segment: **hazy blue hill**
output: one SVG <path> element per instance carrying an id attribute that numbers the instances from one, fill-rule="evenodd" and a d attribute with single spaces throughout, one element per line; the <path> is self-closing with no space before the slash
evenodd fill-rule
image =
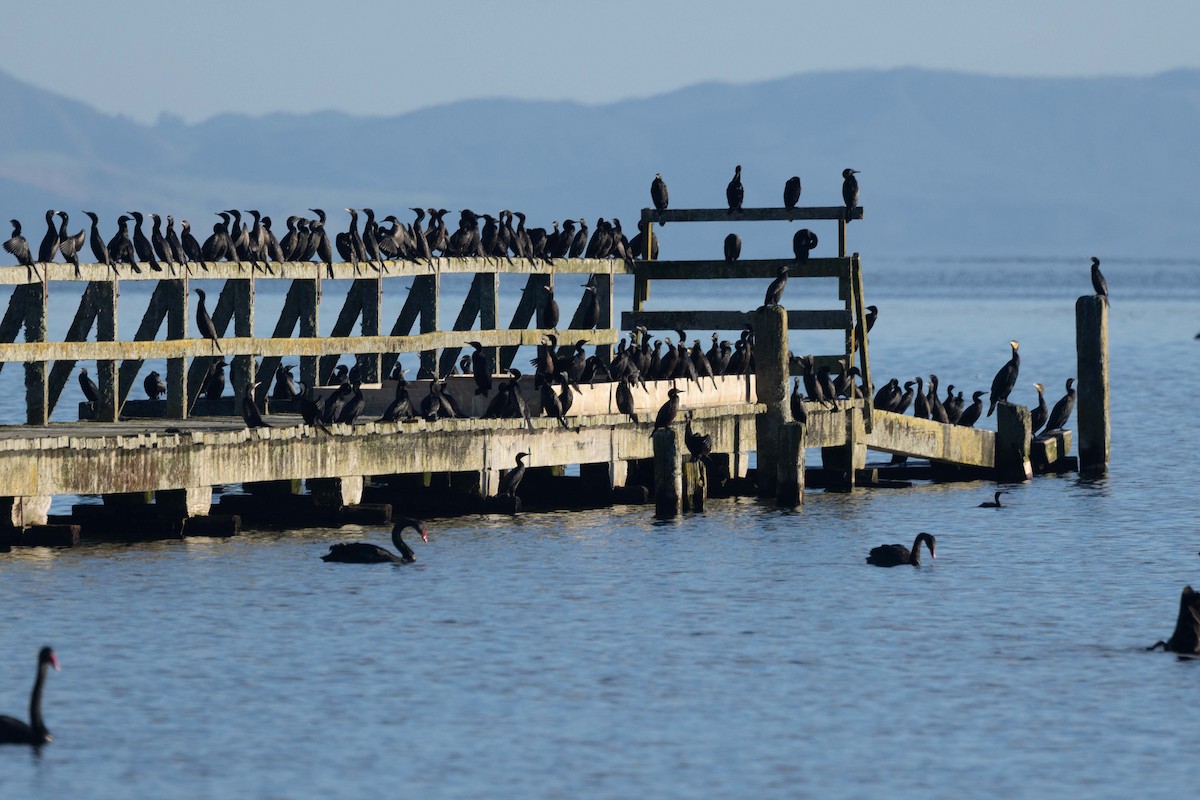
<path id="1" fill-rule="evenodd" d="M 839 203 L 841 168 L 860 168 L 867 221 L 852 227 L 853 247 L 867 254 L 1006 254 L 1195 255 L 1200 200 L 1192 189 L 1200 175 L 1193 151 L 1200 138 L 1200 72 L 1184 70 L 1146 78 L 1021 79 L 904 69 L 808 74 L 748 85 L 701 84 L 662 95 L 600 106 L 498 99 L 459 102 L 393 117 L 352 117 L 341 113 L 222 115 L 192 126 L 168 117 L 144 126 L 0 76 L 0 103 L 13 112 L 0 121 L 0 188 L 6 200 L 0 217 L 17 216 L 36 231 L 45 207 L 96 208 L 111 228 L 114 213 L 134 207 L 187 217 L 206 232 L 217 209 L 259 207 L 280 219 L 319 203 L 340 222 L 344 205 L 368 206 L 409 219 L 409 205 L 526 210 L 534 225 L 571 217 L 619 216 L 631 232 L 655 171 L 668 178 L 674 207 L 719 206 L 734 164 L 743 164 L 748 205 L 778 204 L 785 178 L 798 173 L 804 181 L 803 204 Z M 772 240 L 761 253 L 748 238 L 747 255 L 777 255 L 780 245 Z M 686 237 L 675 228 L 664 232 L 668 244 Z"/>

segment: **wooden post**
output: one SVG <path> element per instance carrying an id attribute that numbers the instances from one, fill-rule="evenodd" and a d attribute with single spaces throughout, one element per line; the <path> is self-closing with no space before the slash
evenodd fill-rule
<path id="1" fill-rule="evenodd" d="M 1105 298 L 1098 296 L 1082 296 L 1076 302 L 1077 364 L 1077 389 L 1076 416 L 1079 433 L 1080 468 L 1082 472 L 1105 472 L 1110 453 L 1111 427 L 1109 396 L 1108 320 L 1108 305 Z"/>
<path id="2" fill-rule="evenodd" d="M 25 366 L 27 424 L 42 425 L 49 422 L 49 400 L 48 371 L 46 362 L 27 362 Z M 26 306 L 25 327 L 25 342 L 45 342 L 47 338 L 47 284 L 27 284 Z"/>
<path id="3" fill-rule="evenodd" d="M 168 280 L 159 282 L 165 293 L 167 325 L 167 339 L 180 340 L 188 338 L 188 282 L 185 278 L 178 280 Z M 165 381 L 167 391 L 166 418 L 186 419 L 189 412 L 189 384 L 186 358 L 169 358 L 167 362 Z"/>
<path id="4" fill-rule="evenodd" d="M 382 278 L 362 279 L 361 296 L 361 308 L 362 314 L 360 332 L 362 336 L 377 336 L 380 332 Z M 360 379 L 365 383 L 376 383 L 380 381 L 381 361 L 381 354 L 377 353 L 357 354 L 356 361 L 359 367 Z"/>
<path id="5" fill-rule="evenodd" d="M 681 515 L 683 508 L 683 486 L 681 462 L 681 433 L 675 428 L 657 430 L 653 435 L 656 517 L 661 519 L 672 518 Z"/>
<path id="6" fill-rule="evenodd" d="M 863 399 L 863 420 L 866 433 L 871 433 L 873 428 L 873 396 L 874 388 L 871 377 L 868 349 L 868 337 L 866 329 L 866 313 L 860 257 L 858 253 L 854 253 L 851 260 L 851 272 L 854 297 L 854 315 L 857 326 L 861 328 L 861 341 L 851 343 L 859 348 L 860 369 L 862 381 L 867 390 Z M 847 363 L 848 369 L 853 363 L 852 356 Z"/>
<path id="7" fill-rule="evenodd" d="M 115 422 L 119 419 L 120 410 L 118 378 L 118 366 L 116 360 L 101 360 L 96 362 L 99 397 L 96 412 L 96 421 Z M 117 341 L 117 306 L 118 288 L 116 279 L 110 282 L 104 283 L 97 282 L 89 285 L 95 287 L 96 317 L 96 341 Z"/>
<path id="8" fill-rule="evenodd" d="M 689 458 L 682 465 L 683 493 L 683 504 L 685 509 L 692 512 L 701 513 L 705 511 L 707 495 L 707 474 L 706 467 L 703 461 L 693 461 Z"/>
<path id="9" fill-rule="evenodd" d="M 253 337 L 254 313 L 254 279 L 229 280 L 222 292 L 222 300 L 227 291 L 232 295 L 232 318 L 235 337 Z M 247 386 L 256 380 L 256 358 L 252 355 L 239 355 L 233 357 L 229 378 L 235 398 L 240 396 Z M 234 407 L 238 407 L 235 400 Z"/>
<path id="10" fill-rule="evenodd" d="M 1030 481 L 1033 475 L 1030 455 L 1030 446 L 1032 431 L 1031 411 L 1027 408 L 1006 402 L 1000 402 L 997 407 L 997 431 L 995 443 L 995 460 L 998 481 Z"/>
<path id="11" fill-rule="evenodd" d="M 421 305 L 420 320 L 420 333 L 430 333 L 438 330 L 438 322 L 440 299 L 440 270 L 438 270 L 426 285 L 426 292 Z M 433 350 L 421 351 L 419 377 L 435 377 L 438 366 L 438 350 Z"/>
<path id="12" fill-rule="evenodd" d="M 293 284 L 297 292 L 296 300 L 299 305 L 299 326 L 298 337 L 315 338 L 319 336 L 319 309 L 321 297 L 321 280 L 317 279 L 297 281 Z M 300 356 L 300 380 L 308 397 L 313 397 L 313 389 L 319 384 L 318 372 L 319 356 Z"/>
<path id="13" fill-rule="evenodd" d="M 777 504 L 782 507 L 796 508 L 803 505 L 806 459 L 805 451 L 806 437 L 806 427 L 804 423 L 790 421 L 782 426 L 777 464 Z"/>
<path id="14" fill-rule="evenodd" d="M 756 423 L 757 470 L 756 474 L 759 497 L 775 496 L 780 439 L 784 424 L 791 421 L 788 395 L 789 381 L 787 311 L 781 306 L 760 308 L 755 314 L 752 324 L 755 338 L 754 356 L 757 394 L 757 401 L 767 406 L 766 411 L 759 414 Z"/>
<path id="15" fill-rule="evenodd" d="M 856 470 L 865 465 L 865 444 L 860 444 L 860 422 L 862 418 L 860 408 L 852 405 L 843 410 L 845 417 L 846 437 L 845 444 L 822 448 L 822 465 L 826 473 L 827 480 L 831 488 L 852 489 L 856 482 Z"/>

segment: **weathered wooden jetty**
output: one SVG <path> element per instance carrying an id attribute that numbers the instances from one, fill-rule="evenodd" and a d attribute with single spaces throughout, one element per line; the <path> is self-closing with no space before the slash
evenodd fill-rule
<path id="1" fill-rule="evenodd" d="M 514 508 L 489 500 L 517 452 L 527 452 L 529 494 L 560 507 L 653 501 L 662 517 L 702 508 L 705 496 L 738 493 L 778 498 L 780 505 L 799 506 L 808 481 L 836 489 L 888 484 L 865 466 L 868 449 L 930 460 L 936 478 L 1030 479 L 1035 466 L 1048 470 L 1069 466 L 1070 432 L 1031 442 L 1029 409 L 1001 403 L 996 433 L 873 410 L 871 396 L 808 409 L 807 425 L 791 419 L 788 331 L 841 331 L 845 347 L 814 358 L 818 365 L 856 364 L 870 387 L 869 336 L 854 334 L 865 314 L 863 269 L 859 255 L 846 253 L 847 220 L 864 218 L 862 208 L 746 209 L 734 218 L 727 209 L 642 210 L 642 223 L 823 221 L 838 227 L 838 255 L 807 260 L 681 261 L 449 259 L 364 265 L 299 263 L 164 265 L 161 273 L 87 263 L 80 268 L 86 287 L 65 338 L 48 340 L 47 312 L 52 290 L 77 279 L 70 263 L 0 268 L 0 283 L 15 286 L 0 324 L 0 367 L 23 365 L 27 422 L 0 428 L 0 545 L 74 544 L 82 534 L 130 539 L 233 534 L 244 517 L 258 524 L 296 525 L 383 521 L 396 512 L 465 513 Z M 374 419 L 394 394 L 395 381 L 387 377 L 400 354 L 419 354 L 421 369 L 409 391 L 421 398 L 432 376 L 450 374 L 468 338 L 484 345 L 498 374 L 512 365 L 520 346 L 535 346 L 549 333 L 566 342 L 585 340 L 608 359 L 622 332 L 638 325 L 654 330 L 754 331 L 755 371 L 692 385 L 681 398 L 696 428 L 714 437 L 709 466 L 692 464 L 682 443 L 683 420 L 651 437 L 649 426 L 673 381 L 652 381 L 634 392 L 640 423 L 617 411 L 613 383 L 584 386 L 565 427 L 555 419 L 467 419 L 334 425 L 330 435 L 303 424 L 292 405 L 268 400 L 268 383 L 283 359 L 296 359 L 305 391 L 320 394 L 338 358 L 353 356 L 369 400 L 363 419 Z M 653 281 L 770 279 L 787 264 L 790 280 L 836 279 L 838 305 L 833 309 L 666 311 L 647 309 Z M 1080 449 L 1084 469 L 1103 469 L 1108 457 L 1107 308 L 1100 298 L 1082 297 L 1077 304 Z M 212 312 L 235 398 L 254 380 L 271 428 L 247 429 L 229 399 L 213 403 L 199 396 L 215 352 L 213 343 L 192 333 L 190 281 L 224 281 Z M 586 294 L 563 329 L 544 327 L 545 299 L 561 276 L 560 301 L 586 278 L 600 300 L 597 328 L 583 329 Z M 80 422 L 50 424 L 49 419 L 79 362 L 94 362 L 100 400 L 79 407 Z M 153 281 L 154 288 L 132 341 L 117 337 L 119 285 L 127 281 Z M 287 295 L 269 338 L 255 336 L 255 285 L 263 281 L 287 281 Z M 438 326 L 443 276 L 471 275 L 470 287 L 450 330 Z M 147 360 L 165 360 L 166 399 L 150 401 L 130 397 Z M 318 334 L 322 294 L 332 279 L 351 282 L 329 337 Z M 499 321 L 500 279 L 524 280 L 522 296 L 507 327 Z M 616 326 L 614 282 L 626 274 L 633 277 L 633 301 Z M 384 290 L 407 289 L 402 309 L 389 328 L 382 316 Z M 48 514 L 54 496 L 86 497 L 66 515 Z M 451 392 L 482 410 L 465 383 L 458 392 L 451 377 Z M 821 470 L 806 468 L 809 448 L 821 448 Z M 519 384 L 534 409 L 538 400 L 529 375 Z"/>

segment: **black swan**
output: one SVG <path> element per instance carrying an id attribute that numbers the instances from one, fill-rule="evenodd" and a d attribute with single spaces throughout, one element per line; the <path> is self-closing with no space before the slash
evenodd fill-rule
<path id="1" fill-rule="evenodd" d="M 936 558 L 936 540 L 934 536 L 923 531 L 915 537 L 911 551 L 907 548 L 900 544 L 881 545 L 872 549 L 866 559 L 867 563 L 882 567 L 892 567 L 904 564 L 909 564 L 920 567 L 919 547 L 921 543 L 925 542 L 932 558 Z"/>
<path id="2" fill-rule="evenodd" d="M 322 556 L 322 561 L 342 563 L 412 563 L 417 559 L 414 551 L 403 541 L 401 534 L 404 529 L 411 527 L 421 535 L 423 541 L 428 541 L 426 524 L 421 520 L 405 518 L 400 520 L 393 526 L 392 541 L 399 554 L 395 554 L 374 544 L 358 542 L 348 543 L 338 543 L 331 546 L 328 554 Z"/>
<path id="3" fill-rule="evenodd" d="M 1146 649 L 1153 650 L 1160 647 L 1180 654 L 1195 655 L 1200 654 L 1200 593 L 1194 591 L 1189 585 L 1182 590 L 1179 612 L 1175 629 L 1169 640 L 1159 642 Z"/>
<path id="4" fill-rule="evenodd" d="M 986 501 L 978 505 L 979 508 L 1001 508 L 1000 495 L 1008 493 L 1007 491 L 998 491 L 994 493 L 994 501 Z"/>
<path id="5" fill-rule="evenodd" d="M 57 672 L 59 665 L 53 650 L 47 646 L 39 651 L 37 675 L 33 688 L 30 701 L 30 720 L 28 724 L 13 717 L 0 715 L 0 744 L 25 744 L 39 746 L 52 741 L 52 737 L 44 724 L 41 713 L 41 699 L 47 668 L 52 666 Z"/>

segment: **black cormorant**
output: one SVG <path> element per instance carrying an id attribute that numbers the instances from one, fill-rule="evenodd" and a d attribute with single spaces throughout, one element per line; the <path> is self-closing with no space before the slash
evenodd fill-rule
<path id="1" fill-rule="evenodd" d="M 21 234 L 21 223 L 15 219 L 11 219 L 13 230 L 12 236 L 3 244 L 3 248 L 17 259 L 19 265 L 27 266 L 28 279 L 32 280 L 33 264 L 34 264 L 28 242 Z"/>
<path id="2" fill-rule="evenodd" d="M 730 233 L 725 237 L 724 244 L 724 258 L 726 262 L 736 262 L 740 256 L 742 247 L 742 241 L 740 236 L 735 233 Z"/>
<path id="3" fill-rule="evenodd" d="M 788 280 L 788 267 L 785 265 L 779 268 L 778 275 L 769 285 L 766 291 L 764 301 L 764 308 L 779 305 Z"/>
<path id="4" fill-rule="evenodd" d="M 544 288 L 546 295 L 542 308 L 542 318 L 541 327 L 545 329 L 556 329 L 560 318 L 559 307 L 554 296 L 554 289 L 550 286 L 545 286 Z"/>
<path id="5" fill-rule="evenodd" d="M 844 203 L 846 209 L 845 220 L 847 223 L 850 221 L 853 211 L 857 207 L 859 199 L 859 187 L 857 179 L 854 177 L 859 171 L 847 168 L 842 173 L 844 179 L 843 184 L 842 191 Z"/>
<path id="6" fill-rule="evenodd" d="M 1200 654 L 1200 593 L 1195 592 L 1190 586 L 1186 586 L 1182 591 L 1176 625 L 1170 640 L 1158 642 L 1147 649 L 1152 650 L 1160 648 L 1181 654 L 1193 655 Z"/>
<path id="7" fill-rule="evenodd" d="M 1020 358 L 1018 353 L 1019 341 L 1013 340 L 1009 342 L 1012 350 L 1011 359 L 996 373 L 991 386 L 990 403 L 987 416 L 991 417 L 997 404 L 1007 400 L 1017 381 L 1020 364 Z"/>
<path id="8" fill-rule="evenodd" d="M 784 201 L 784 207 L 788 209 L 792 209 L 796 207 L 802 192 L 801 179 L 797 176 L 793 176 L 787 180 L 785 184 L 783 197 Z"/>
<path id="9" fill-rule="evenodd" d="M 1066 393 L 1054 406 L 1046 423 L 1045 432 L 1050 432 L 1063 429 L 1067 423 L 1073 410 L 1077 390 L 1073 389 L 1074 378 L 1068 378 L 1065 385 Z"/>
<path id="10" fill-rule="evenodd" d="M 54 223 L 55 210 L 51 209 L 46 212 L 45 217 L 48 228 L 39 248 L 38 258 L 38 262 L 45 263 L 51 262 L 58 250 L 59 244 L 59 233 L 57 228 Z"/>
<path id="11" fill-rule="evenodd" d="M 640 421 L 636 412 L 631 387 L 627 376 L 622 376 L 618 382 L 615 391 L 615 396 L 617 408 L 620 412 L 628 415 L 635 424 L 639 424 Z"/>
<path id="12" fill-rule="evenodd" d="M 94 411 L 99 400 L 99 389 L 96 383 L 89 377 L 86 369 L 81 368 L 79 372 L 78 378 L 80 386 L 90 408 Z"/>
<path id="13" fill-rule="evenodd" d="M 152 271 L 161 271 L 162 269 L 156 258 L 152 244 L 145 234 L 142 228 L 144 216 L 141 212 L 128 212 L 134 220 L 135 224 L 133 236 L 133 246 L 138 259 L 149 263 Z"/>
<path id="14" fill-rule="evenodd" d="M 1037 391 L 1038 397 L 1038 405 L 1031 410 L 1031 436 L 1036 436 L 1048 419 L 1048 408 L 1044 396 L 1044 386 L 1039 383 L 1032 384 Z"/>
<path id="15" fill-rule="evenodd" d="M 471 370 L 476 386 L 475 395 L 487 397 L 492 388 L 492 367 L 481 343 L 477 341 L 466 342 L 473 347 L 475 351 L 470 355 Z"/>
<path id="16" fill-rule="evenodd" d="M 741 212 L 744 198 L 744 188 L 741 179 L 741 173 L 742 167 L 738 164 L 735 168 L 734 176 L 728 184 L 726 190 L 727 203 L 730 211 L 736 211 Z"/>
<path id="17" fill-rule="evenodd" d="M 225 368 L 229 366 L 225 359 L 221 358 L 213 360 L 210 364 L 207 375 L 201 390 L 207 400 L 217 400 L 222 397 L 226 384 Z"/>
<path id="18" fill-rule="evenodd" d="M 182 249 L 186 261 L 190 263 L 200 263 L 203 268 L 207 271 L 208 267 L 204 260 L 201 247 L 198 241 L 192 233 L 190 223 L 186 220 L 181 220 L 181 229 L 182 227 L 181 240 Z"/>
<path id="19" fill-rule="evenodd" d="M 113 266 L 113 261 L 110 255 L 107 245 L 99 231 L 98 226 L 98 216 L 95 212 L 85 211 L 85 215 L 91 220 L 90 237 L 90 245 L 96 262 L 111 267 Z"/>
<path id="20" fill-rule="evenodd" d="M 526 467 L 523 461 L 530 453 L 525 452 L 521 452 L 516 455 L 516 466 L 507 472 L 500 481 L 498 489 L 497 496 L 504 496 L 515 497 L 515 493 L 519 486 L 525 474 Z"/>
<path id="21" fill-rule="evenodd" d="M 682 392 L 678 389 L 673 387 L 668 390 L 668 399 L 658 410 L 653 428 L 649 435 L 653 436 L 655 432 L 661 429 L 668 429 L 675 421 L 680 405 L 679 396 Z"/>
<path id="22" fill-rule="evenodd" d="M 928 548 L 932 558 L 936 558 L 936 538 L 928 533 L 922 532 L 916 536 L 911 551 L 901 544 L 881 545 L 872 549 L 866 560 L 869 564 L 884 567 L 892 567 L 905 564 L 920 566 L 919 547 L 923 541 Z"/>
<path id="23" fill-rule="evenodd" d="M 983 413 L 982 396 L 986 393 L 982 391 L 977 391 L 973 393 L 973 400 L 972 404 L 966 407 L 956 423 L 957 424 L 964 427 L 973 427 Z"/>
<path id="24" fill-rule="evenodd" d="M 209 339 L 217 352 L 223 352 L 220 347 L 219 340 L 215 325 L 213 321 L 205 307 L 206 296 L 204 290 L 197 288 L 195 291 L 199 297 L 196 313 L 196 322 L 198 330 L 202 337 Z"/>
<path id="25" fill-rule="evenodd" d="M 151 371 L 144 380 L 143 385 L 148 398 L 151 400 L 156 401 L 166 393 L 166 388 L 165 384 L 157 371 Z"/>
<path id="26" fill-rule="evenodd" d="M 241 399 L 241 414 L 246 425 L 249 428 L 272 427 L 263 420 L 255 401 L 254 394 L 259 382 L 255 381 L 247 384 L 245 391 Z"/>
<path id="27" fill-rule="evenodd" d="M 365 408 L 365 398 L 361 390 L 361 383 L 356 379 L 350 384 L 351 388 L 350 396 L 341 407 L 334 421 L 341 424 L 353 425 Z"/>
<path id="28" fill-rule="evenodd" d="M 151 241 L 152 247 L 159 262 L 164 262 L 171 266 L 173 260 L 173 254 L 162 231 L 161 224 L 161 219 L 159 215 L 155 213 L 150 213 L 149 216 L 152 220 Z"/>
<path id="29" fill-rule="evenodd" d="M 1091 279 L 1096 295 L 1103 297 L 1107 303 L 1108 295 L 1108 290 L 1107 283 L 1099 268 L 1100 260 L 1095 257 L 1091 257 Z"/>
<path id="30" fill-rule="evenodd" d="M 280 364 L 275 371 L 275 382 L 271 396 L 273 400 L 287 401 L 296 398 L 300 393 L 293 376 L 294 365 L 286 365 Z"/>
<path id="31" fill-rule="evenodd" d="M 115 269 L 115 265 L 119 263 L 127 263 L 133 272 L 142 273 L 135 250 L 127 228 L 130 217 L 121 214 L 117 219 L 118 229 L 108 243 L 107 248 Z"/>
<path id="32" fill-rule="evenodd" d="M 656 173 L 655 177 L 651 185 L 650 191 L 653 203 L 655 207 L 658 211 L 663 211 L 667 209 L 669 204 L 669 197 L 668 188 L 660 173 Z"/>
<path id="33" fill-rule="evenodd" d="M 790 404 L 790 409 L 793 421 L 807 424 L 807 410 L 800 389 L 800 378 L 795 378 L 792 392 L 789 398 Z"/>
<path id="34" fill-rule="evenodd" d="M 797 230 L 793 237 L 793 246 L 794 258 L 798 261 L 807 261 L 810 255 L 810 251 L 816 247 L 819 241 L 817 235 L 808 228 Z"/>
<path id="35" fill-rule="evenodd" d="M 693 412 L 689 410 L 685 416 L 685 423 L 684 442 L 691 456 L 692 463 L 699 461 L 709 464 L 713 443 L 713 438 L 711 434 L 700 434 L 695 432 L 692 427 Z"/>
<path id="36" fill-rule="evenodd" d="M 392 541 L 397 550 L 395 554 L 374 544 L 359 542 L 331 544 L 329 553 L 321 557 L 323 561 L 339 563 L 397 563 L 406 564 L 413 563 L 416 559 L 415 553 L 404 541 L 401 536 L 402 531 L 411 527 L 419 533 L 424 542 L 428 542 L 428 532 L 424 521 L 405 517 L 396 522 L 392 531 Z"/>
<path id="37" fill-rule="evenodd" d="M 69 222 L 68 212 L 58 211 L 61 222 L 59 233 L 59 252 L 63 255 L 64 260 L 73 264 L 76 280 L 81 277 L 78 253 L 82 249 L 86 236 L 85 230 L 81 229 L 74 235 L 68 234 L 67 229 Z"/>

